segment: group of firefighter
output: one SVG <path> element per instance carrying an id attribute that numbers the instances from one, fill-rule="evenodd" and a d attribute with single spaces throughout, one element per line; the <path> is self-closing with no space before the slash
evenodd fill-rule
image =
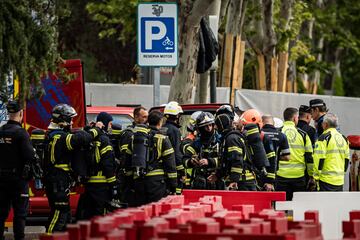
<path id="1" fill-rule="evenodd" d="M 310 100 L 309 106 L 303 105 L 299 108 L 286 108 L 283 113 L 284 122 L 270 115 L 261 115 L 259 111 L 251 109 L 244 112 L 229 105 L 223 105 L 213 114 L 206 111 L 193 112 L 187 122 L 185 138 L 181 133 L 181 122 L 183 111 L 178 102 L 170 102 L 164 106 L 164 111 L 153 110 L 149 113 L 144 107 L 134 108 L 134 124 L 123 129 L 115 122 L 110 114 L 103 112 L 83 130 L 71 131 L 73 118 L 77 115 L 75 109 L 66 104 L 59 104 L 53 108 L 51 122 L 46 133 L 38 130 L 33 131 L 31 139 L 44 171 L 42 179 L 51 210 L 46 232 L 63 231 L 72 219 L 69 198 L 72 188 L 77 182 L 83 186 L 76 213 L 76 220 L 89 219 L 121 207 L 134 207 L 157 201 L 169 194 L 181 194 L 183 189 L 192 189 L 254 191 L 285 191 L 287 199 L 291 201 L 294 191 L 342 191 L 345 173 L 349 159 L 349 145 L 345 137 L 339 133 L 337 116 L 328 112 L 325 103 L 320 99 Z M 316 129 L 309 125 L 312 118 L 316 124 Z M 31 170 L 35 165 L 25 161 L 25 166 L 30 165 Z M 2 219 L 7 214 L 5 209 Z"/>

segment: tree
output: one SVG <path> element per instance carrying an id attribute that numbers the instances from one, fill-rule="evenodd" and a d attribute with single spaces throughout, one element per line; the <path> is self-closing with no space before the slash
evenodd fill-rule
<path id="1" fill-rule="evenodd" d="M 9 75 L 17 76 L 20 81 L 20 98 L 23 100 L 30 96 L 30 85 L 33 84 L 39 87 L 41 77 L 50 70 L 55 70 L 59 57 L 57 50 L 57 27 L 58 17 L 66 13 L 66 6 L 62 3 L 55 1 L 37 0 L 27 1 L 2 0 L 0 3 L 0 89 L 4 96 L 8 96 L 6 85 L 6 80 Z"/>

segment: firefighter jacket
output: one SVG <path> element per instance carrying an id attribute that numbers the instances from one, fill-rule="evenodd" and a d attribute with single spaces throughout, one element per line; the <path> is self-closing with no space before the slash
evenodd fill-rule
<path id="1" fill-rule="evenodd" d="M 133 132 L 135 125 L 134 123 L 133 125 L 129 126 L 125 129 L 121 131 L 121 133 L 119 143 L 120 157 L 119 155 L 120 167 L 120 171 L 126 175 L 126 176 L 130 176 L 132 175 L 131 162 L 131 155 L 127 154 L 127 150 L 131 141 L 133 134 Z"/>
<path id="2" fill-rule="evenodd" d="M 246 147 L 245 138 L 239 131 L 235 130 L 225 130 L 223 133 L 223 140 L 221 145 L 222 153 L 221 163 L 222 171 L 227 178 L 231 182 L 235 182 L 252 180 L 256 179 L 252 171 L 251 163 L 247 155 L 248 153 Z"/>
<path id="3" fill-rule="evenodd" d="M 170 121 L 168 121 L 164 124 L 163 128 L 166 129 L 166 134 L 168 137 L 171 143 L 175 153 L 176 168 L 179 174 L 183 176 L 185 174 L 185 170 L 182 160 L 183 155 L 180 148 L 181 140 L 181 134 L 179 128 L 179 126 L 177 124 Z"/>
<path id="4" fill-rule="evenodd" d="M 161 134 L 159 130 L 155 127 L 149 126 L 148 128 L 142 127 L 135 127 L 133 131 L 143 131 L 149 134 L 152 138 L 149 145 L 150 158 L 146 164 L 146 170 L 143 177 L 148 178 L 154 177 L 158 177 L 165 178 L 170 189 L 175 189 L 177 185 L 177 174 L 175 161 L 174 150 L 169 139 L 166 135 Z M 133 142 L 131 141 L 128 146 L 127 152 L 130 160 L 133 153 Z M 135 172 L 132 172 L 134 179 L 140 177 L 136 175 Z"/>
<path id="5" fill-rule="evenodd" d="M 219 158 L 220 152 L 219 154 L 220 137 L 216 132 L 212 137 L 206 144 L 201 141 L 201 136 L 196 138 L 194 142 L 185 149 L 185 153 L 183 157 L 183 160 L 185 168 L 193 168 L 192 176 L 196 176 L 198 174 L 202 175 L 207 176 L 216 171 L 219 166 Z M 203 158 L 208 160 L 208 165 L 203 167 L 199 167 L 194 165 L 191 160 L 194 156 L 199 160 Z"/>
<path id="6" fill-rule="evenodd" d="M 52 129 L 48 132 L 48 136 L 49 142 L 47 148 L 47 163 L 50 165 L 47 167 L 53 168 L 60 169 L 66 172 L 70 172 L 71 168 L 70 164 L 74 157 L 73 152 L 74 150 L 78 150 L 82 147 L 90 144 L 92 140 L 102 133 L 99 128 L 93 128 L 89 130 L 89 133 L 84 131 L 80 131 L 73 133 L 66 132 L 61 129 Z"/>
<path id="7" fill-rule="evenodd" d="M 334 128 L 330 128 L 325 130 L 318 140 L 315 145 L 314 156 L 314 178 L 323 182 L 334 185 L 339 186 L 344 184 L 344 175 L 347 169 L 349 162 L 349 158 L 350 154 L 349 149 L 349 144 L 346 138 L 341 134 Z"/>
<path id="8" fill-rule="evenodd" d="M 278 176 L 285 178 L 299 178 L 304 176 L 306 169 L 309 176 L 313 176 L 313 158 L 312 156 L 313 150 L 309 136 L 303 130 L 296 128 L 295 123 L 291 121 L 285 121 L 283 126 L 282 131 L 287 137 L 290 149 L 290 161 L 279 161 L 279 167 L 277 173 Z"/>
<path id="9" fill-rule="evenodd" d="M 262 129 L 262 133 L 263 133 L 265 137 L 264 138 L 265 141 L 265 138 L 269 138 L 272 143 L 274 151 L 275 151 L 275 158 L 271 157 L 271 159 L 269 159 L 270 165 L 268 169 L 267 167 L 268 176 L 268 180 L 273 181 L 275 178 L 275 174 L 278 167 L 278 163 L 279 159 L 283 156 L 290 155 L 290 151 L 288 141 L 284 133 L 281 132 L 276 129 L 273 125 L 265 124 Z M 264 145 L 265 147 L 265 143 L 264 141 Z"/>
<path id="10" fill-rule="evenodd" d="M 94 139 L 93 142 L 95 162 L 94 170 L 92 176 L 89 176 L 88 183 L 104 183 L 115 184 L 116 180 L 115 174 L 116 164 L 115 166 L 114 152 L 109 137 L 105 134 L 101 134 Z"/>
<path id="11" fill-rule="evenodd" d="M 262 140 L 266 154 L 266 157 L 268 161 L 268 165 L 266 165 L 266 170 L 267 172 L 266 176 L 264 176 L 262 177 L 263 183 L 269 183 L 273 184 L 275 181 L 276 169 L 277 161 L 276 154 L 275 152 L 273 143 L 270 137 L 262 132 L 261 134 L 262 138 Z"/>

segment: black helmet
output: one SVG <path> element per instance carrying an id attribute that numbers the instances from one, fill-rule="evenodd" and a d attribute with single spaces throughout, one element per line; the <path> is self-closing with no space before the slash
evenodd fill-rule
<path id="1" fill-rule="evenodd" d="M 224 113 L 224 114 L 217 115 L 216 120 L 215 118 L 215 123 L 219 132 L 223 132 L 224 130 L 231 129 L 232 127 L 232 120 L 229 115 Z"/>
<path id="2" fill-rule="evenodd" d="M 226 114 L 231 118 L 229 119 L 233 120 L 235 115 L 233 107 L 231 105 L 225 104 L 227 105 L 223 105 L 218 108 L 216 112 L 216 116 L 218 116 L 222 114 Z"/>
<path id="3" fill-rule="evenodd" d="M 212 124 L 216 123 L 215 122 L 214 116 L 211 113 L 207 112 L 203 112 L 197 117 L 196 122 L 196 127 L 199 128 Z"/>
<path id="4" fill-rule="evenodd" d="M 77 116 L 75 109 L 67 104 L 59 104 L 55 106 L 52 111 L 52 118 L 54 123 L 63 123 L 70 124 L 71 122 L 73 117 Z"/>

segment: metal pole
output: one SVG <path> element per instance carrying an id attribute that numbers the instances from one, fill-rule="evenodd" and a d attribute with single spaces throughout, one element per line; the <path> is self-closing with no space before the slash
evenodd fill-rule
<path id="1" fill-rule="evenodd" d="M 210 102 L 212 103 L 216 103 L 217 99 L 216 101 L 216 69 L 211 69 L 210 72 Z"/>
<path id="2" fill-rule="evenodd" d="M 155 67 L 151 70 L 153 70 L 153 106 L 159 106 L 160 104 L 160 69 L 159 67 Z"/>

